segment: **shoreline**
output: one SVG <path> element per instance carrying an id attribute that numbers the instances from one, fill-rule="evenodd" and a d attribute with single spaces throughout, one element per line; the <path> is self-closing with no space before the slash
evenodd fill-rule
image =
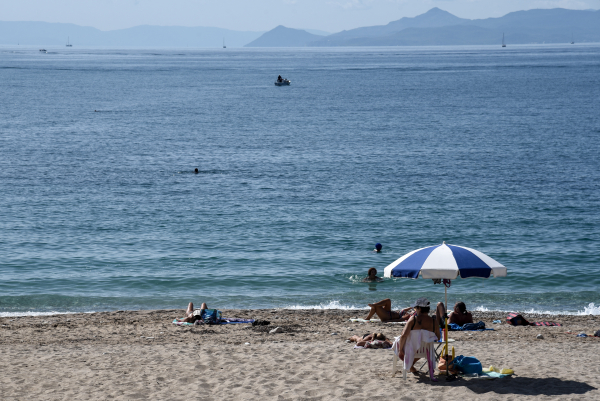
<path id="1" fill-rule="evenodd" d="M 579 312 L 575 313 L 554 313 L 532 312 L 513 310 L 502 311 L 498 310 L 488 311 L 469 310 L 475 319 L 499 319 L 504 320 L 509 313 L 513 312 L 521 314 L 525 317 L 554 319 L 568 317 L 584 317 L 597 316 L 600 321 L 600 314 Z M 20 312 L 0 312 L 0 319 L 9 318 L 64 316 L 82 314 L 112 313 L 137 312 L 178 311 L 178 309 L 134 309 L 130 310 L 93 311 L 85 312 L 73 312 L 69 311 L 63 312 L 54 311 L 48 312 L 38 312 L 34 311 Z M 358 314 L 362 313 L 366 314 L 369 308 L 359 309 L 325 308 L 250 308 L 246 309 L 234 308 L 227 309 L 221 311 L 234 310 L 253 312 L 276 311 L 296 312 L 309 311 L 336 311 L 340 313 Z M 8 313 L 11 315 L 4 315 L 1 313 Z"/>
<path id="2" fill-rule="evenodd" d="M 482 320 L 495 331 L 471 332 L 449 332 L 458 355 L 476 356 L 485 368 L 490 365 L 515 369 L 515 376 L 506 379 L 482 380 L 464 378 L 453 382 L 440 381 L 432 384 L 423 371 L 417 375 L 409 374 L 405 382 L 401 373 L 391 376 L 392 350 L 357 349 L 345 340 L 353 335 L 380 332 L 391 338 L 401 334 L 403 325 L 391 323 L 351 323 L 349 318 L 365 318 L 365 310 L 343 310 L 223 309 L 223 317 L 269 320 L 267 327 L 243 324 L 176 326 L 171 321 L 184 315 L 184 310 L 124 311 L 0 318 L 0 385 L 4 400 L 112 399 L 116 400 L 149 399 L 163 400 L 190 397 L 205 400 L 237 399 L 318 400 L 391 400 L 408 393 L 414 399 L 463 399 L 467 397 L 487 400 L 509 398 L 515 395 L 527 399 L 600 398 L 600 370 L 595 362 L 600 346 L 600 338 L 580 338 L 574 335 L 582 331 L 590 334 L 600 328 L 600 316 L 524 316 L 532 321 L 547 320 L 562 323 L 562 327 L 516 327 L 505 324 L 492 324 L 492 320 L 506 316 L 498 312 L 473 312 L 474 320 Z M 282 332 L 273 335 L 268 332 L 279 326 Z M 535 338 L 543 333 L 543 340 Z"/>

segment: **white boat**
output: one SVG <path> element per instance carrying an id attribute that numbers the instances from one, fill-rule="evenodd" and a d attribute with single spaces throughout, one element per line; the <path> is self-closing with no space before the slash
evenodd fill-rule
<path id="1" fill-rule="evenodd" d="M 288 85 L 288 87 L 291 83 L 292 82 L 288 79 L 282 78 L 281 81 L 277 80 L 276 80 L 274 84 L 277 86 L 284 86 Z"/>
<path id="2" fill-rule="evenodd" d="M 39 49 L 39 52 L 47 53 L 47 50 L 45 49 Z"/>
<path id="3" fill-rule="evenodd" d="M 68 36 L 68 40 L 66 46 L 67 47 L 72 47 L 72 44 L 69 43 L 69 38 Z"/>
<path id="4" fill-rule="evenodd" d="M 503 48 L 507 46 L 506 45 L 504 39 L 504 34 L 503 32 L 502 46 Z"/>

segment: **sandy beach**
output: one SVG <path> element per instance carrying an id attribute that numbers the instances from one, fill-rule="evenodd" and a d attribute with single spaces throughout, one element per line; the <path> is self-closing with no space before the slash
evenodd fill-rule
<path id="1" fill-rule="evenodd" d="M 514 369 L 516 374 L 510 378 L 491 380 L 464 378 L 456 381 L 432 383 L 423 371 L 420 375 L 409 374 L 406 382 L 400 373 L 391 378 L 392 350 L 357 349 L 345 341 L 349 336 L 377 331 L 390 337 L 400 335 L 402 328 L 399 324 L 353 323 L 348 320 L 353 317 L 364 317 L 365 311 L 333 310 L 223 310 L 223 316 L 269 320 L 271 325 L 253 327 L 248 324 L 182 327 L 171 324 L 183 311 L 162 310 L 158 311 L 126 311 L 84 314 L 0 318 L 0 390 L 2 400 L 120 400 L 143 399 L 255 400 L 260 399 L 289 400 L 346 400 L 490 399 L 600 399 L 600 374 L 597 359 L 600 349 L 600 338 L 579 338 L 566 331 L 592 333 L 600 328 L 600 316 L 525 316 L 534 321 L 550 320 L 562 323 L 564 327 L 515 327 L 491 322 L 497 318 L 504 318 L 505 313 L 476 313 L 474 318 L 497 330 L 482 332 L 450 332 L 457 354 L 475 356 L 486 366 L 492 365 Z M 284 333 L 270 334 L 266 331 L 280 326 Z M 536 339 L 537 334 L 543 334 L 544 339 Z"/>

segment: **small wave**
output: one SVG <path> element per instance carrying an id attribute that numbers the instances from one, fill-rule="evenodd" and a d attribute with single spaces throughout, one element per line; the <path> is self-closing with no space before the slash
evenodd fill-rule
<path id="1" fill-rule="evenodd" d="M 87 312 L 60 312 L 56 311 L 46 312 L 40 312 L 29 311 L 25 312 L 0 312 L 0 317 L 14 317 L 37 316 L 44 316 L 61 315 L 66 314 L 87 313 L 95 313 L 95 311 Z"/>
<path id="2" fill-rule="evenodd" d="M 584 310 L 574 311 L 563 311 L 537 310 L 533 308 L 526 310 L 519 310 L 520 312 L 528 314 L 560 315 L 586 316 L 589 315 L 600 315 L 600 305 L 596 306 L 593 302 L 587 305 L 589 306 L 584 306 Z M 490 309 L 483 306 L 479 306 L 472 310 L 480 312 L 504 312 L 509 313 L 515 310 L 507 311 L 509 310 L 494 309 Z"/>
<path id="3" fill-rule="evenodd" d="M 284 309 L 296 310 L 313 309 L 331 309 L 350 310 L 365 309 L 369 309 L 362 306 L 358 307 L 353 305 L 343 305 L 338 301 L 331 301 L 328 303 L 322 303 L 318 305 L 292 305 L 281 308 Z"/>

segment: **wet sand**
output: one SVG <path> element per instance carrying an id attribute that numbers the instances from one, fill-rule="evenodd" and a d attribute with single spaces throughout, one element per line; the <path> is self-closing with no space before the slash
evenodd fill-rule
<path id="1" fill-rule="evenodd" d="M 223 310 L 223 316 L 269 320 L 271 325 L 253 327 L 249 324 L 179 327 L 172 324 L 172 319 L 183 316 L 183 311 L 164 310 L 160 311 L 126 311 L 86 314 L 0 318 L 0 399 L 5 400 L 130 400 L 134 399 L 179 400 L 183 397 L 202 400 L 351 400 L 490 399 L 600 399 L 600 368 L 598 362 L 600 338 L 579 338 L 566 331 L 592 333 L 600 329 L 600 316 L 526 316 L 531 321 L 557 321 L 564 327 L 514 327 L 504 324 L 505 313 L 474 313 L 476 321 L 482 320 L 496 332 L 450 332 L 457 354 L 477 357 L 483 365 L 513 368 L 516 374 L 511 378 L 491 380 L 465 378 L 447 383 L 442 376 L 437 384 L 430 382 L 425 372 L 403 379 L 401 374 L 391 377 L 392 350 L 355 349 L 345 341 L 350 335 L 382 332 L 389 337 L 400 335 L 403 326 L 395 324 L 369 323 L 351 323 L 348 318 L 365 316 L 367 311 L 331 310 Z M 268 334 L 274 327 L 281 327 L 284 333 Z M 492 324 L 493 319 L 503 319 L 503 325 Z M 541 333 L 545 339 L 535 339 Z"/>

